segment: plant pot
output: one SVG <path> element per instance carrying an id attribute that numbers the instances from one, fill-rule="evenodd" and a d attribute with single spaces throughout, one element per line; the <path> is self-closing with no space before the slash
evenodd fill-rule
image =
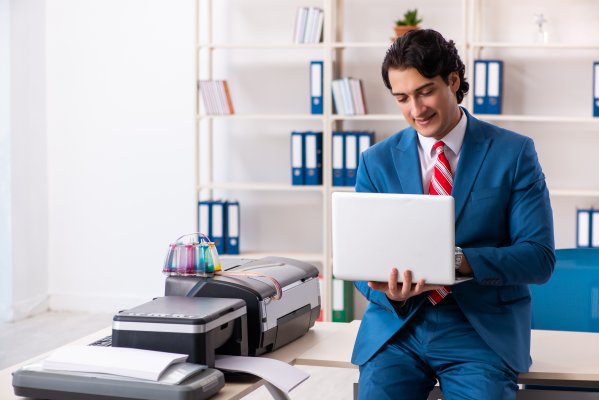
<path id="1" fill-rule="evenodd" d="M 402 36 L 409 31 L 419 29 L 419 26 L 413 25 L 401 26 L 397 26 L 397 24 L 394 28 L 396 36 L 396 38 L 398 38 Z"/>

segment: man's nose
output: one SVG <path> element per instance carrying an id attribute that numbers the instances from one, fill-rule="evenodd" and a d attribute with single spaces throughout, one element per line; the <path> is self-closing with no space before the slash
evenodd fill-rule
<path id="1" fill-rule="evenodd" d="M 422 100 L 418 98 L 414 98 L 412 102 L 411 103 L 411 113 L 414 118 L 417 118 L 423 116 L 425 112 L 426 108 L 426 107 L 422 101 Z"/>

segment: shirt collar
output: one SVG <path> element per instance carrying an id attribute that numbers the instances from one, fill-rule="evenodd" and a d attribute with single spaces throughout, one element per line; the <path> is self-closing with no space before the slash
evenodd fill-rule
<path id="1" fill-rule="evenodd" d="M 467 120 L 466 113 L 461 110 L 460 107 L 461 117 L 458 123 L 442 140 L 447 148 L 448 148 L 457 156 L 461 150 L 467 126 Z M 417 135 L 420 144 L 425 153 L 433 157 L 432 148 L 437 141 L 435 138 L 422 136 L 419 132 Z"/>

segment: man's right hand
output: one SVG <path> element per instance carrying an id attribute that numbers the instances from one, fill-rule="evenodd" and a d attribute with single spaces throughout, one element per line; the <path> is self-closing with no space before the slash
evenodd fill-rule
<path id="1" fill-rule="evenodd" d="M 405 301 L 411 297 L 418 295 L 425 292 L 443 288 L 443 285 L 432 285 L 426 284 L 424 279 L 420 279 L 417 283 L 413 284 L 412 281 L 412 274 L 410 270 L 405 270 L 403 273 L 403 279 L 402 283 L 398 283 L 398 272 L 397 268 L 392 268 L 389 275 L 389 282 L 381 282 L 369 281 L 368 286 L 373 289 L 379 291 L 384 292 L 390 300 L 399 301 Z"/>

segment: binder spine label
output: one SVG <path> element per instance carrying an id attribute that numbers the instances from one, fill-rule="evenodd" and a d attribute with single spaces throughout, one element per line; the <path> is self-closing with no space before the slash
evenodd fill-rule
<path id="1" fill-rule="evenodd" d="M 594 92 L 593 99 L 593 116 L 595 117 L 599 117 L 599 62 L 595 62 L 593 66 L 593 94 Z"/>

